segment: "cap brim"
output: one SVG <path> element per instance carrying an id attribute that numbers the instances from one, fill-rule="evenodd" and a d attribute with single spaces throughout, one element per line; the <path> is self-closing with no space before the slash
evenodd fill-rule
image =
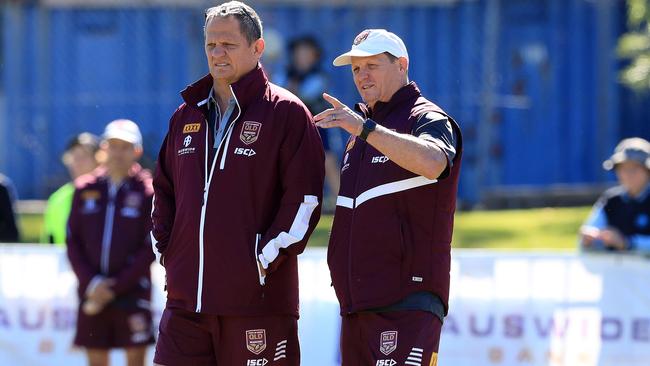
<path id="1" fill-rule="evenodd" d="M 604 161 L 602 165 L 604 169 L 609 171 L 615 169 L 616 165 L 620 164 L 626 161 L 633 161 L 638 163 L 644 166 L 648 169 L 650 169 L 650 158 L 643 159 L 639 159 L 629 156 L 622 152 L 618 152 L 613 154 L 610 158 Z"/>
<path id="2" fill-rule="evenodd" d="M 111 139 L 115 139 L 127 142 L 132 144 L 136 146 L 140 146 L 141 145 L 139 141 L 136 138 L 122 134 L 104 134 L 103 136 L 103 140 L 106 141 Z"/>
<path id="3" fill-rule="evenodd" d="M 371 52 L 358 49 L 354 49 L 356 50 L 351 50 L 335 58 L 333 62 L 333 66 L 343 66 L 351 64 L 351 57 L 364 57 L 373 56 L 384 52 L 386 51 Z"/>

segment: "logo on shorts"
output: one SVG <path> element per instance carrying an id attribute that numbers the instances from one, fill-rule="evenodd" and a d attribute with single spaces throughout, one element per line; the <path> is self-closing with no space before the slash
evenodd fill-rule
<path id="1" fill-rule="evenodd" d="M 379 361 L 378 359 L 375 366 L 393 366 L 397 365 L 397 362 L 393 359 L 380 359 Z"/>
<path id="2" fill-rule="evenodd" d="M 257 140 L 261 129 L 261 123 L 252 121 L 245 121 L 243 124 L 240 135 L 240 140 L 246 144 L 251 144 Z"/>
<path id="3" fill-rule="evenodd" d="M 369 30 L 365 30 L 360 33 L 360 34 L 356 36 L 353 42 L 353 45 L 358 45 L 367 39 L 370 33 L 370 31 Z"/>
<path id="4" fill-rule="evenodd" d="M 190 124 L 185 124 L 183 128 L 183 133 L 194 133 L 199 131 L 201 126 L 201 124 L 199 123 L 192 123 Z"/>
<path id="5" fill-rule="evenodd" d="M 249 351 L 255 354 L 259 354 L 266 349 L 266 338 L 265 329 L 257 329 L 253 330 L 246 330 L 246 346 Z"/>
<path id="6" fill-rule="evenodd" d="M 248 359 L 246 365 L 249 366 L 263 366 L 267 365 L 269 361 L 265 358 L 261 358 L 263 359 Z"/>
<path id="7" fill-rule="evenodd" d="M 394 351 L 395 351 L 397 344 L 398 331 L 386 331 L 381 333 L 380 338 L 380 350 L 384 355 L 388 355 Z"/>

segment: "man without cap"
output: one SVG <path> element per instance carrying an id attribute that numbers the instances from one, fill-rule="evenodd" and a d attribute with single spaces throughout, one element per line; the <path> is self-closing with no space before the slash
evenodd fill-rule
<path id="1" fill-rule="evenodd" d="M 55 191 L 48 199 L 46 209 L 44 215 L 44 227 L 41 236 L 41 242 L 59 245 L 64 245 L 66 241 L 67 224 L 75 188 L 73 182 L 68 182 Z M 69 141 L 63 154 L 61 160 L 67 169 L 73 181 L 77 178 L 85 174 L 92 172 L 98 165 L 96 154 L 99 148 L 99 138 L 91 133 L 85 132 L 76 136 Z"/>
<path id="2" fill-rule="evenodd" d="M 297 259 L 319 219 L 324 175 L 324 152 L 317 130 L 305 105 L 293 94 L 270 83 L 259 62 L 264 50 L 261 20 L 252 8 L 240 2 L 232 1 L 206 10 L 205 23 L 205 49 L 210 73 L 181 92 L 184 102 L 173 115 L 159 155 L 154 181 L 155 192 L 153 218 L 154 249 L 166 271 L 167 285 L 167 304 L 162 316 L 154 363 L 162 365 L 300 365 L 300 356 L 297 331 L 298 305 L 298 282 Z"/>
<path id="3" fill-rule="evenodd" d="M 71 266 L 79 281 L 78 294 L 80 300 L 74 344 L 86 349 L 89 365 L 96 366 L 108 365 L 108 351 L 112 348 L 125 348 L 128 366 L 143 366 L 147 345 L 154 342 L 150 307 L 151 291 L 150 266 L 154 258 L 150 245 L 152 183 L 150 174 L 136 162 L 142 155 L 142 137 L 138 127 L 133 121 L 121 119 L 107 124 L 100 147 L 106 156 L 106 162 L 91 173 L 75 179 L 75 190 L 68 224 L 67 251 Z"/>
<path id="4" fill-rule="evenodd" d="M 314 117 L 318 126 L 326 128 L 341 127 L 351 134 L 342 162 L 340 189 L 328 251 L 328 262 L 335 291 L 340 302 L 342 318 L 341 343 L 342 365 L 436 365 L 442 321 L 447 312 L 450 274 L 450 247 L 462 148 L 461 132 L 457 123 L 439 107 L 422 96 L 416 84 L 408 79 L 409 58 L 406 47 L 397 35 L 382 29 L 370 29 L 362 32 L 355 38 L 351 50 L 334 59 L 334 66 L 350 65 L 354 82 L 364 102 L 357 105 L 358 114 L 327 93 L 323 97 L 333 106 Z"/>
<path id="5" fill-rule="evenodd" d="M 641 138 L 629 138 L 621 141 L 616 147 L 612 156 L 602 164 L 605 170 L 615 170 L 619 185 L 606 191 L 595 204 L 589 217 L 580 230 L 581 242 L 581 247 L 585 249 L 650 252 L 650 142 Z"/>

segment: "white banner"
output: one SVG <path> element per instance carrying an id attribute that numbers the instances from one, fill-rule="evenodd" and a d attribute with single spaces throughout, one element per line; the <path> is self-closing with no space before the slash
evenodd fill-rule
<path id="1" fill-rule="evenodd" d="M 644 258 L 610 253 L 582 255 L 578 254 L 512 253 L 496 251 L 456 251 L 452 267 L 452 290 L 450 302 L 451 312 L 445 321 L 440 350 L 440 364 L 458 366 L 495 365 L 519 366 L 650 366 L 650 262 Z"/>
<path id="2" fill-rule="evenodd" d="M 445 322 L 440 349 L 439 365 L 444 366 L 642 366 L 650 365 L 650 263 L 647 259 L 620 255 L 590 255 L 464 251 L 456 250 L 453 257 L 452 274 L 451 311 Z M 71 347 L 76 318 L 76 280 L 68 265 L 63 249 L 47 246 L 11 245 L 0 247 L 0 365 L 22 366 L 85 365 L 84 353 Z M 303 366 L 339 366 L 338 343 L 339 321 L 338 306 L 330 282 L 324 249 L 307 249 L 300 257 L 300 281 L 301 315 L 299 327 Z M 163 269 L 155 264 L 152 269 L 155 288 L 153 300 L 155 314 L 159 316 L 164 306 Z M 116 351 L 111 354 L 112 365 L 125 365 L 123 352 Z M 153 356 L 150 349 L 148 364 Z"/>

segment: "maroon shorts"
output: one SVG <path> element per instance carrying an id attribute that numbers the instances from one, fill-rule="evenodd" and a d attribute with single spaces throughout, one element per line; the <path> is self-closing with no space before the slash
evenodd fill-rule
<path id="1" fill-rule="evenodd" d="M 140 308 L 136 306 L 121 306 L 124 304 L 112 304 L 107 306 L 104 310 L 97 314 L 92 316 L 88 316 L 81 311 L 81 305 L 80 303 L 77 319 L 77 326 L 74 344 L 81 347 L 88 348 L 110 349 L 111 348 L 123 348 L 149 345 L 155 343 L 151 313 L 149 309 Z"/>
<path id="2" fill-rule="evenodd" d="M 185 310 L 165 308 L 160 324 L 154 359 L 155 363 L 167 366 L 189 365 L 194 366 L 227 366 L 234 365 L 257 366 L 271 365 L 276 366 L 300 366 L 300 356 L 296 317 L 287 315 L 255 317 L 243 317 L 221 316 L 190 312 Z"/>
<path id="3" fill-rule="evenodd" d="M 395 365 L 426 366 L 437 366 L 437 356 L 442 323 L 439 318 L 431 313 L 422 311 L 395 311 L 380 313 L 360 313 L 343 316 L 341 330 L 341 340 L 342 366 L 391 366 Z"/>

